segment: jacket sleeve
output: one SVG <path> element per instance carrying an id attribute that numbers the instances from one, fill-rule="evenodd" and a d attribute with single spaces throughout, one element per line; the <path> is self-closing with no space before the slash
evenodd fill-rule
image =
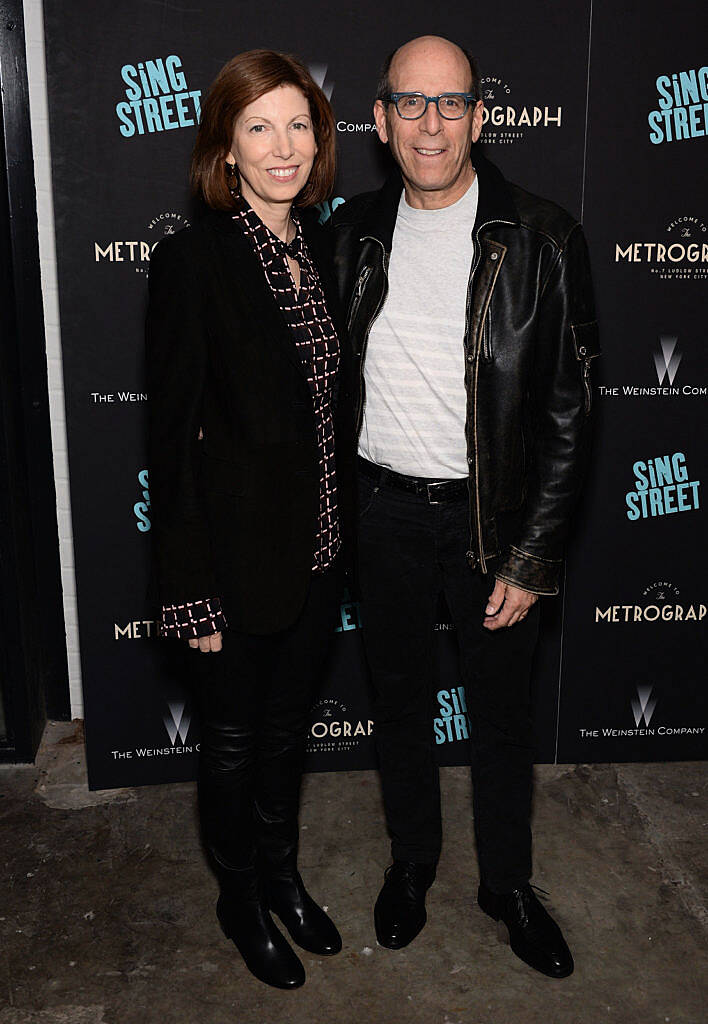
<path id="1" fill-rule="evenodd" d="M 533 434 L 526 498 L 516 536 L 496 574 L 497 578 L 525 590 L 546 596 L 558 593 L 560 572 L 571 513 L 581 487 L 589 450 L 592 403 L 590 372 L 592 359 L 600 354 L 597 326 L 587 248 L 580 225 L 575 225 L 550 271 L 541 298 L 530 392 Z"/>
<path id="2" fill-rule="evenodd" d="M 181 604 L 162 607 L 162 617 L 159 626 L 159 635 L 167 637 L 175 637 L 179 639 L 195 639 L 223 631 L 226 627 L 227 623 L 221 607 L 221 601 L 217 598 L 207 598 L 203 600 Z"/>
<path id="3" fill-rule="evenodd" d="M 199 476 L 199 435 L 206 363 L 206 332 L 197 267 L 191 265 L 184 250 L 184 237 L 178 235 L 161 241 L 152 253 L 149 274 L 149 299 L 146 322 L 146 349 L 148 400 L 150 488 L 158 597 L 161 605 L 170 606 L 201 600 L 207 595 L 216 595 L 218 590 L 212 569 L 212 559 Z"/>

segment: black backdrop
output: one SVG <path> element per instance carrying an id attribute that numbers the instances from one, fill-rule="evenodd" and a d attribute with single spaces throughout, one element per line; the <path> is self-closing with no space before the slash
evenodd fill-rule
<path id="1" fill-rule="evenodd" d="M 371 101 L 382 57 L 405 39 L 432 31 L 463 43 L 480 57 L 488 116 L 482 136 L 487 153 L 511 179 L 560 203 L 583 220 L 591 247 L 604 349 L 594 394 L 598 423 L 593 467 L 576 522 L 562 594 L 543 601 L 542 632 L 534 674 L 539 761 L 681 760 L 705 756 L 708 719 L 701 648 L 706 615 L 703 416 L 708 382 L 701 302 L 708 275 L 708 209 L 700 185 L 706 150 L 708 73 L 699 5 L 683 0 L 672 3 L 670 18 L 658 0 L 639 5 L 623 0 L 551 0 L 541 8 L 513 0 L 474 13 L 458 0 L 434 16 L 421 0 L 403 6 L 366 1 L 346 10 L 306 0 L 295 6 L 274 0 L 258 5 L 208 0 L 197 10 L 139 0 L 44 0 L 62 335 L 89 771 L 92 788 L 192 778 L 199 741 L 186 682 L 181 676 L 181 645 L 157 640 L 145 596 L 150 538 L 149 480 L 145 470 L 145 389 L 141 354 L 149 250 L 161 237 L 187 224 L 192 214 L 185 181 L 200 99 L 221 66 L 236 53 L 259 45 L 295 52 L 304 58 L 334 103 L 341 165 L 334 203 L 380 183 L 384 160 L 371 123 Z M 313 712 L 310 769 L 368 768 L 374 763 L 358 604 L 352 595 L 343 607 L 323 696 Z M 443 764 L 466 762 L 464 704 L 457 673 L 454 635 L 442 607 L 438 627 L 440 711 L 432 725 Z M 151 72 L 167 84 L 151 91 L 146 75 Z"/>

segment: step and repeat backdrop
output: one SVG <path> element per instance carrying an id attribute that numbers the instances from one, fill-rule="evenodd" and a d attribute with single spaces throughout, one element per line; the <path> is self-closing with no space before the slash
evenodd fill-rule
<path id="1" fill-rule="evenodd" d="M 150 253 L 160 239 L 188 225 L 196 215 L 187 190 L 187 171 L 202 99 L 220 67 L 238 51 L 265 46 L 299 54 L 334 104 L 340 159 L 336 194 L 319 209 L 323 221 L 353 194 L 379 186 L 387 164 L 373 129 L 372 102 L 381 61 L 400 42 L 431 31 L 459 42 L 479 56 L 485 104 L 484 149 L 510 179 L 563 205 L 585 223 L 595 278 L 604 357 L 595 363 L 596 433 L 592 468 L 578 512 L 561 595 L 542 599 L 542 633 L 533 674 L 539 762 L 658 761 L 706 757 L 708 716 L 703 655 L 708 595 L 703 481 L 706 473 L 704 426 L 708 378 L 705 302 L 708 274 L 708 205 L 704 187 L 708 109 L 707 25 L 696 2 L 675 0 L 669 20 L 657 0 L 639 6 L 626 0 L 550 0 L 542 9 L 514 0 L 482 9 L 454 0 L 433 15 L 424 0 L 402 5 L 368 0 L 344 9 L 317 2 L 157 4 L 148 0 L 44 0 L 62 338 L 90 784 L 94 789 L 193 778 L 200 744 L 181 643 L 156 639 L 155 611 L 147 599 L 151 533 L 150 483 L 145 454 L 146 394 L 143 364 L 143 324 Z M 345 595 L 321 699 L 312 710 L 310 770 L 365 768 L 375 765 L 368 685 L 361 645 L 362 617 L 355 593 Z M 465 764 L 469 756 L 464 685 L 459 680 L 454 629 L 442 603 L 436 630 L 438 686 L 436 717 L 430 722 L 442 764 Z"/>

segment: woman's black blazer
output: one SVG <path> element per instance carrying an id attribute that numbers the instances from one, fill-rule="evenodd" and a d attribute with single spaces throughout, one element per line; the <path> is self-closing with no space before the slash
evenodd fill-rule
<path id="1" fill-rule="evenodd" d="M 284 629 L 295 620 L 304 602 L 310 581 L 319 503 L 318 454 L 312 398 L 298 351 L 250 242 L 228 213 L 210 211 L 201 222 L 161 241 L 151 256 L 146 334 L 149 414 L 149 478 L 155 546 L 157 595 L 163 605 L 220 597 L 230 628 L 262 634 Z M 336 286 L 332 275 L 327 234 L 318 226 L 314 211 L 300 211 L 304 236 L 319 273 L 327 305 L 339 334 L 341 353 L 335 416 L 337 481 L 345 553 L 350 547 L 351 474 L 354 450 L 348 350 L 339 314 Z"/>

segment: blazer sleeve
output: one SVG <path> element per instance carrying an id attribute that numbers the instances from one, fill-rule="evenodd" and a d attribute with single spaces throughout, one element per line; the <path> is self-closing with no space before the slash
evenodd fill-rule
<path id="1" fill-rule="evenodd" d="M 158 597 L 163 606 L 183 604 L 217 594 L 199 470 L 201 413 L 207 358 L 206 329 L 198 268 L 186 249 L 181 233 L 162 240 L 152 253 L 149 274 L 149 298 L 146 322 L 146 355 L 149 435 L 148 446 L 149 474 Z"/>

